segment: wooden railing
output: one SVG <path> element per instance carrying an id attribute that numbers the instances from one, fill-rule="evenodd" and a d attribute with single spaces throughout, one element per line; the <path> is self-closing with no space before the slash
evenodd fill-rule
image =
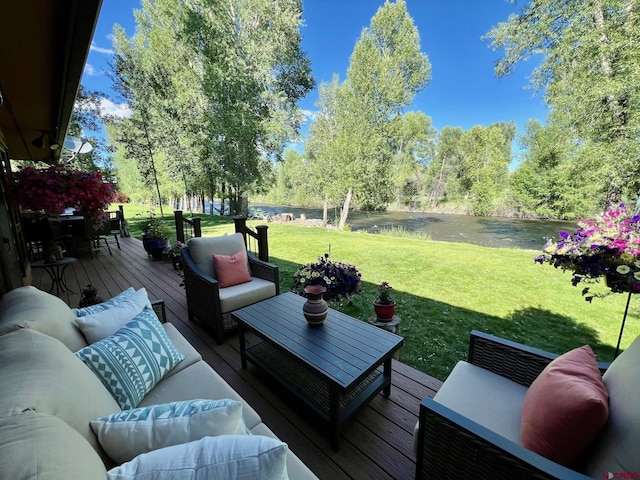
<path id="1" fill-rule="evenodd" d="M 192 237 L 202 237 L 201 222 L 201 218 L 197 217 L 187 218 L 183 216 L 183 212 L 180 210 L 175 210 L 174 214 L 176 233 L 176 240 L 185 243 Z"/>
<path id="2" fill-rule="evenodd" d="M 264 225 L 256 226 L 254 230 L 246 225 L 247 217 L 234 217 L 235 231 L 242 234 L 248 250 L 255 255 L 261 260 L 269 262 L 268 236 L 267 233 L 268 226 Z M 184 217 L 182 210 L 175 210 L 174 214 L 176 233 L 176 239 L 185 244 L 189 238 L 202 236 L 201 222 L 201 218 L 197 217 L 189 218 Z"/>
<path id="3" fill-rule="evenodd" d="M 255 231 L 246 225 L 247 217 L 234 217 L 235 231 L 242 234 L 248 250 L 258 257 L 259 259 L 267 262 L 269 261 L 268 240 L 267 231 L 269 226 L 263 225 L 257 225 Z"/>

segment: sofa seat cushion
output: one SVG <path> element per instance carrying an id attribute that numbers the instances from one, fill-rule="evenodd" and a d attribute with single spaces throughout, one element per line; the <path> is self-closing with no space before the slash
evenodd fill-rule
<path id="1" fill-rule="evenodd" d="M 242 414 L 247 428 L 251 429 L 262 421 L 256 411 L 248 404 L 231 388 L 227 382 L 204 361 L 199 361 L 162 381 L 146 395 L 140 403 L 140 407 L 179 401 L 189 400 L 195 398 L 220 399 L 231 399 L 240 401 L 244 404 Z"/>
<path id="2" fill-rule="evenodd" d="M 220 399 L 222 400 L 195 399 L 190 401 L 175 402 L 121 411 L 108 416 L 92 420 L 91 425 L 105 451 L 119 464 L 132 460 L 137 455 L 169 446 L 198 440 L 206 436 L 229 435 L 247 435 L 247 430 L 242 417 L 242 403 L 236 400 Z"/>
<path id="3" fill-rule="evenodd" d="M 604 472 L 640 472 L 640 456 L 637 451 L 640 444 L 640 389 L 639 373 L 640 357 L 640 337 L 637 337 L 629 347 L 614 360 L 603 376 L 603 381 L 609 393 L 609 416 L 605 426 L 587 452 L 586 457 L 588 459 L 584 473 L 594 478 L 602 477 Z"/>
<path id="4" fill-rule="evenodd" d="M 272 297 L 276 295 L 276 285 L 272 282 L 255 277 L 251 277 L 251 281 L 249 282 L 221 289 L 219 294 L 222 313 L 228 313 L 243 307 L 260 301 Z"/>
<path id="5" fill-rule="evenodd" d="M 180 371 L 202 360 L 200 353 L 192 346 L 173 324 L 169 322 L 162 324 L 168 337 L 176 348 L 185 358 L 180 362 L 170 371 L 166 374 L 165 378 L 175 374 Z"/>
<path id="6" fill-rule="evenodd" d="M 224 235 L 212 237 L 197 237 L 191 238 L 188 242 L 188 246 L 189 254 L 200 271 L 213 278 L 217 278 L 212 257 L 213 254 L 226 255 L 233 255 L 242 250 L 246 250 L 243 236 L 239 233 L 228 235 Z"/>
<path id="7" fill-rule="evenodd" d="M 20 328 L 29 328 L 40 332 L 57 339 L 67 346 L 69 350 L 76 351 L 88 344 L 75 323 L 76 316 L 66 303 L 57 297 L 32 286 L 23 286 L 10 291 L 0 299 L 0 336 Z"/>
<path id="8" fill-rule="evenodd" d="M 167 373 L 184 358 L 171 342 L 162 326 L 151 308 L 145 308 L 142 312 L 113 335 L 81 349 L 76 354 L 96 375 L 111 393 L 122 409 L 135 408 L 142 399 Z"/>
<path id="9" fill-rule="evenodd" d="M 593 351 L 586 345 L 568 352 L 551 361 L 529 387 L 523 406 L 521 432 L 523 446 L 553 461 L 570 467 L 601 430 L 607 420 L 608 412 L 608 394 L 599 371 Z"/>
<path id="10" fill-rule="evenodd" d="M 31 410 L 56 416 L 72 427 L 91 443 L 95 450 L 103 454 L 96 437 L 89 425 L 91 419 L 107 415 L 119 410 L 119 406 L 95 375 L 64 345 L 54 338 L 30 329 L 23 329 L 0 337 L 0 412 L 0 416 L 19 414 L 27 410 Z"/>
<path id="11" fill-rule="evenodd" d="M 456 365 L 442 386 L 434 397 L 434 400 L 517 444 L 521 445 L 520 434 L 522 405 L 527 392 L 527 388 L 484 369 L 460 360 Z"/>
<path id="12" fill-rule="evenodd" d="M 140 455 L 133 460 L 111 470 L 107 474 L 107 480 L 206 480 L 213 479 L 284 480 L 288 479 L 286 467 L 287 444 L 273 438 L 258 436 L 232 436 L 206 437 L 200 440 L 164 448 Z"/>
<path id="13" fill-rule="evenodd" d="M 0 417 L 0 474 L 3 479 L 20 480 L 55 480 L 68 479 L 103 480 L 106 475 L 106 469 L 101 459 L 88 442 L 75 430 L 62 420 L 54 416 L 27 410 L 22 413 L 10 416 Z"/>

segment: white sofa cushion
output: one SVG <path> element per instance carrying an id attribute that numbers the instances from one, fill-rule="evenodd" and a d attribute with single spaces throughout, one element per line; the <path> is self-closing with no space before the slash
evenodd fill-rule
<path id="1" fill-rule="evenodd" d="M 129 296 L 123 301 L 118 303 L 110 308 L 94 313 L 78 317 L 75 321 L 86 339 L 88 344 L 94 343 L 113 334 L 130 321 L 146 307 L 152 308 L 145 288 L 142 288 Z"/>
<path id="2" fill-rule="evenodd" d="M 32 286 L 23 286 L 10 291 L 0 299 L 0 336 L 20 328 L 29 328 L 40 332 L 59 340 L 67 346 L 72 352 L 86 346 L 87 342 L 75 323 L 76 317 L 67 304 L 57 297 Z"/>
<path id="3" fill-rule="evenodd" d="M 105 479 L 106 468 L 98 455 L 82 436 L 61 419 L 51 415 L 29 411 L 14 415 L 0 417 L 0 437 L 2 444 L 0 451 L 0 477 L 9 480 L 50 480 L 73 479 L 94 480 Z"/>
<path id="4" fill-rule="evenodd" d="M 0 337 L 0 412 L 0 416 L 18 414 L 26 410 L 32 410 L 53 415 L 61 419 L 87 439 L 97 452 L 102 452 L 96 437 L 89 425 L 90 420 L 97 417 L 108 415 L 118 410 L 119 406 L 95 375 L 58 340 L 31 329 L 23 329 Z"/>
<path id="5" fill-rule="evenodd" d="M 222 313 L 228 313 L 256 302 L 275 296 L 276 292 L 276 285 L 272 282 L 255 277 L 251 277 L 251 281 L 249 282 L 225 288 L 220 290 L 220 303 Z"/>
<path id="6" fill-rule="evenodd" d="M 456 365 L 442 386 L 434 397 L 434 400 L 519 445 L 521 444 L 520 435 L 521 413 L 527 388 L 484 369 L 461 360 Z"/>
<path id="7" fill-rule="evenodd" d="M 270 480 L 288 480 L 286 467 L 287 445 L 276 439 L 260 436 L 233 436 L 206 437 L 200 440 L 164 448 L 140 455 L 133 460 L 111 470 L 107 474 L 107 480 L 204 480 L 217 479 Z"/>
<path id="8" fill-rule="evenodd" d="M 162 324 L 162 325 L 171 341 L 177 349 L 185 358 L 180 362 L 170 371 L 166 374 L 165 379 L 202 360 L 202 357 L 198 351 L 187 340 L 172 323 L 167 322 Z"/>
<path id="9" fill-rule="evenodd" d="M 246 435 L 247 430 L 242 417 L 242 402 L 227 399 L 217 400 L 194 399 L 126 410 L 104 417 L 92 420 L 91 427 L 96 434 L 102 447 L 118 463 L 124 463 L 143 453 L 169 446 L 198 440 L 206 436 L 229 435 Z"/>
<path id="10" fill-rule="evenodd" d="M 603 376 L 604 383 L 609 393 L 609 416 L 604 428 L 594 442 L 586 455 L 588 459 L 584 473 L 595 478 L 600 477 L 607 472 L 640 472 L 640 456 L 638 450 L 640 442 L 640 388 L 639 374 L 640 356 L 640 337 L 637 337 L 629 347 L 614 360 Z"/>
<path id="11" fill-rule="evenodd" d="M 205 274 L 215 279 L 216 278 L 213 258 L 211 254 L 229 255 L 233 255 L 242 250 L 246 250 L 243 236 L 239 233 L 212 237 L 197 237 L 191 238 L 188 242 L 189 253 L 197 267 Z"/>
<path id="12" fill-rule="evenodd" d="M 142 312 L 113 335 L 81 349 L 76 354 L 98 377 L 123 409 L 136 407 L 142 399 L 168 372 L 184 358 L 171 342 L 162 326 L 151 308 L 145 308 Z"/>
<path id="13" fill-rule="evenodd" d="M 244 405 L 242 414 L 247 428 L 251 429 L 261 422 L 261 418 L 253 408 L 243 400 L 237 392 L 214 370 L 205 361 L 200 361 L 182 370 L 179 374 L 167 377 L 148 393 L 140 403 L 140 407 L 171 402 L 189 400 L 193 398 L 230 399 L 241 401 Z"/>

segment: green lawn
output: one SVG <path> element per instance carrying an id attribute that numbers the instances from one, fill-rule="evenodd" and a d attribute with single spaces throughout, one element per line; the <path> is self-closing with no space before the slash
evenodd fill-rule
<path id="1" fill-rule="evenodd" d="M 331 259 L 354 264 L 361 272 L 364 285 L 363 292 L 354 298 L 353 305 L 333 306 L 354 317 L 365 320 L 374 313 L 372 305 L 377 283 L 386 279 L 393 288 L 405 343 L 400 357 L 403 362 L 443 380 L 458 360 L 466 358 L 469 332 L 476 329 L 553 352 L 560 353 L 585 344 L 591 345 L 600 360 L 610 361 L 613 356 L 627 295 L 617 294 L 588 303 L 581 296 L 581 287 L 572 287 L 569 274 L 545 265 L 534 264 L 533 258 L 539 252 L 481 247 L 468 244 L 439 242 L 422 239 L 401 238 L 356 232 L 347 232 L 269 223 L 269 244 L 271 261 L 280 265 L 281 290 L 286 291 L 291 287 L 293 274 L 299 265 L 314 261 L 331 247 Z M 622 343 L 624 349 L 640 332 L 638 301 L 633 297 Z M 228 218 L 202 216 L 205 236 L 233 232 L 233 221 Z M 130 221 L 133 208 L 127 205 L 124 213 Z M 604 292 L 604 286 L 595 286 Z"/>

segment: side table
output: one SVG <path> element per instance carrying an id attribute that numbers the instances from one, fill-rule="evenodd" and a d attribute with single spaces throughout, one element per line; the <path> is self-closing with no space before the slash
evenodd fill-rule
<path id="1" fill-rule="evenodd" d="M 63 276 L 66 269 L 70 264 L 74 263 L 78 260 L 73 257 L 65 257 L 54 262 L 46 262 L 43 260 L 39 260 L 31 263 L 32 268 L 43 268 L 49 275 L 52 282 L 49 292 L 51 293 L 55 286 L 56 290 L 56 294 L 67 291 L 71 293 L 75 293 L 67 286 Z"/>
<path id="2" fill-rule="evenodd" d="M 379 321 L 375 315 L 368 318 L 368 323 L 372 325 L 397 335 L 401 335 L 401 326 L 400 328 L 401 319 L 398 315 L 394 315 L 390 321 Z M 396 360 L 399 359 L 399 354 L 400 350 L 397 350 L 393 356 Z"/>

